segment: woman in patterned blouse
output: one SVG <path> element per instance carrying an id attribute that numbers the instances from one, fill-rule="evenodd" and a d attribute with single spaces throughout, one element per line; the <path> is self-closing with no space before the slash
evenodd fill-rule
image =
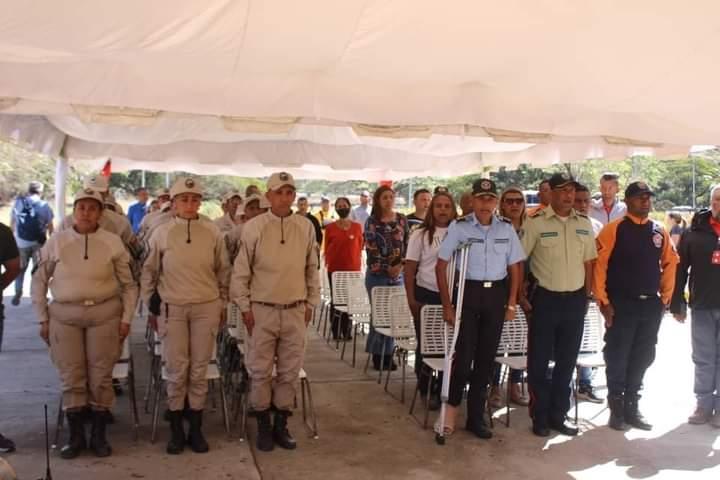
<path id="1" fill-rule="evenodd" d="M 364 232 L 367 256 L 366 286 L 368 293 L 372 298 L 372 289 L 377 286 L 391 286 L 403 284 L 402 272 L 408 234 L 408 223 L 405 216 L 394 211 L 395 193 L 390 186 L 380 186 L 373 195 L 373 204 L 371 214 L 366 223 Z M 392 353 L 394 349 L 393 339 L 377 333 L 371 328 L 367 341 L 366 351 L 372 354 L 374 368 L 378 370 L 387 368 L 395 370 L 397 366 L 392 362 Z M 382 357 L 383 350 L 386 355 Z"/>

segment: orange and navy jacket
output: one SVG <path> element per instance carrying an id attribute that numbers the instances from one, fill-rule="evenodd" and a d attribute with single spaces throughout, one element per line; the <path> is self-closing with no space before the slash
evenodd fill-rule
<path id="1" fill-rule="evenodd" d="M 641 219 L 630 214 L 616 220 L 604 227 L 597 238 L 598 256 L 594 270 L 594 295 L 599 305 L 608 305 L 613 295 L 624 295 L 633 296 L 659 294 L 664 305 L 669 304 L 673 293 L 677 266 L 679 257 L 665 228 L 660 224 L 649 219 Z M 650 289 L 657 291 L 643 291 Z"/>

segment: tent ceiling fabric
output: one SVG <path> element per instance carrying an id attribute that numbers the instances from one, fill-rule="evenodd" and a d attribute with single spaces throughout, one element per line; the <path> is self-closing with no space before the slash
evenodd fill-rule
<path id="1" fill-rule="evenodd" d="M 73 161 L 95 161 L 92 156 L 115 151 L 125 165 L 201 165 L 215 172 L 242 165 L 253 171 L 280 164 L 292 165 L 306 176 L 327 170 L 343 178 L 366 177 L 360 166 L 384 174 L 378 166 L 354 162 L 383 160 L 386 174 L 461 174 L 485 166 L 514 165 L 521 160 L 541 165 L 559 161 L 579 161 L 590 156 L 623 157 L 640 146 L 661 155 L 681 154 L 694 144 L 720 144 L 717 46 L 720 42 L 720 1 L 677 2 L 652 0 L 585 2 L 574 0 L 541 0 L 529 2 L 394 0 L 310 0 L 302 2 L 275 0 L 175 0 L 100 2 L 85 0 L 68 5 L 50 2 L 16 2 L 4 10 L 0 25 L 0 134 L 50 152 L 65 134 L 65 151 Z"/>

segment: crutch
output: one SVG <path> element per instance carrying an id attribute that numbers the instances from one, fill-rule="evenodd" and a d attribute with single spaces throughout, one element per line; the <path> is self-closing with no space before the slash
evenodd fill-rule
<path id="1" fill-rule="evenodd" d="M 444 432 L 445 424 L 445 416 L 449 394 L 452 360 L 455 353 L 455 347 L 460 329 L 461 318 L 466 276 L 469 256 L 470 243 L 462 243 L 455 251 L 449 263 L 447 272 L 449 293 L 452 301 L 454 290 L 454 282 L 456 269 L 459 265 L 459 269 L 456 306 L 455 309 L 455 318 L 453 336 L 450 345 L 447 345 L 449 324 L 444 323 L 444 347 L 445 355 L 442 387 L 441 392 L 440 431 L 436 433 L 436 442 L 440 445 L 445 445 L 445 436 Z"/>

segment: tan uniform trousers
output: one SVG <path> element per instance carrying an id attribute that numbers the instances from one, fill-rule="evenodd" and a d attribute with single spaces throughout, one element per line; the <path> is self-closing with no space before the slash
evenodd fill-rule
<path id="1" fill-rule="evenodd" d="M 62 386 L 63 406 L 64 410 L 80 408 L 89 405 L 95 409 L 111 409 L 114 403 L 115 397 L 112 385 L 112 371 L 122 352 L 119 333 L 122 313 L 122 303 L 119 296 L 99 304 L 88 306 L 76 304 L 52 302 L 49 306 L 49 334 L 51 358 L 59 373 Z"/>
<path id="2" fill-rule="evenodd" d="M 222 301 L 218 299 L 207 303 L 180 305 L 162 303 L 161 308 L 161 317 L 158 323 L 159 334 L 163 343 L 163 354 L 167 375 L 167 386 L 168 406 L 171 411 L 183 410 L 186 395 L 188 399 L 190 408 L 194 410 L 204 410 L 208 389 L 208 383 L 206 379 L 207 369 L 215 347 L 218 328 L 221 316 Z"/>
<path id="3" fill-rule="evenodd" d="M 250 402 L 253 409 L 257 411 L 267 410 L 272 404 L 279 410 L 290 411 L 293 407 L 300 370 L 303 366 L 306 338 L 305 305 L 283 310 L 253 302 L 252 309 L 255 321 L 253 333 L 249 338 L 249 348 L 247 364 L 251 380 Z M 274 387 L 272 375 L 274 364 L 277 364 L 277 375 Z"/>

